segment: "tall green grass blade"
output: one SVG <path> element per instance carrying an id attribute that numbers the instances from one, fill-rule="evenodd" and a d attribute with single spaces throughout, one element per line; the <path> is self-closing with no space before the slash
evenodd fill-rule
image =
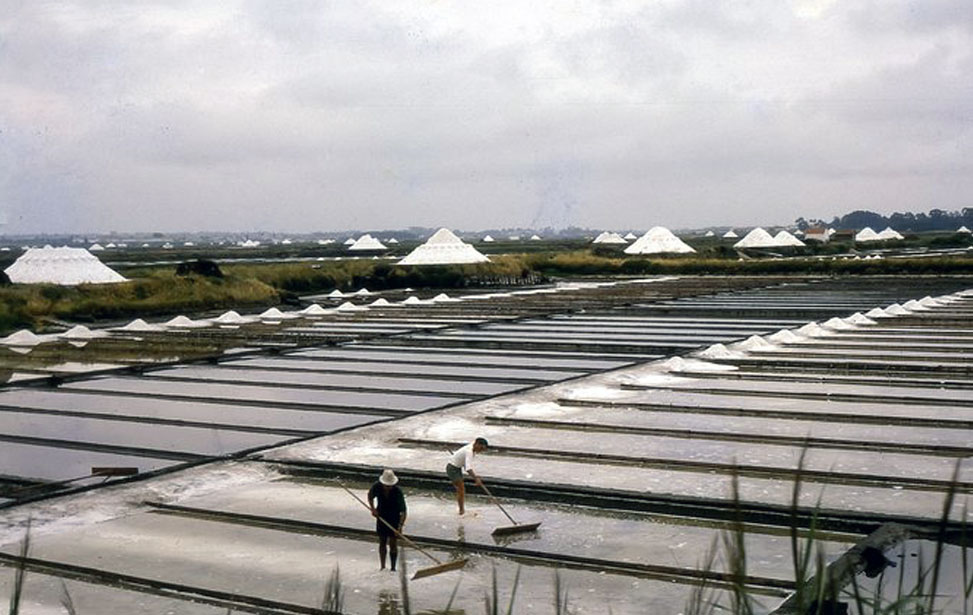
<path id="1" fill-rule="evenodd" d="M 521 566 L 518 565 L 513 582 L 511 589 L 511 593 L 509 602 L 507 610 L 507 615 L 513 615 L 513 609 L 518 586 L 519 586 L 521 571 Z"/>
<path id="2" fill-rule="evenodd" d="M 939 522 L 939 528 L 936 543 L 936 551 L 933 564 L 932 579 L 929 592 L 928 613 L 935 613 L 935 600 L 938 593 L 938 585 L 940 573 L 940 566 L 942 561 L 950 515 L 954 502 L 963 459 L 956 459 L 948 490 L 944 499 L 943 510 Z"/>

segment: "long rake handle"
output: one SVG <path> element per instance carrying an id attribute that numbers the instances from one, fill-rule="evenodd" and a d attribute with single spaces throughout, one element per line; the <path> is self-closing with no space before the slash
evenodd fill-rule
<path id="1" fill-rule="evenodd" d="M 515 521 L 509 513 L 505 509 L 499 501 L 489 490 L 486 486 L 481 479 L 480 485 L 493 502 L 514 525 L 521 525 L 516 521 Z"/>
<path id="2" fill-rule="evenodd" d="M 417 550 L 426 556 L 438 565 L 442 565 L 441 561 L 419 546 L 380 516 L 377 519 L 395 533 L 395 535 L 403 540 L 409 545 Z M 338 484 L 350 495 L 367 509 L 371 512 L 371 507 L 356 494 L 349 489 L 343 484 Z"/>

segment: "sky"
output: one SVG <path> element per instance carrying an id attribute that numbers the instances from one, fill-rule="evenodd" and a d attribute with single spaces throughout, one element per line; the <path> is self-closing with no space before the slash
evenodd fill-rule
<path id="1" fill-rule="evenodd" d="M 465 1 L 453 0 L 172 0 L 0 0 L 0 220 L 3 233 L 242 231 L 320 232 L 424 226 L 470 230 L 505 227 L 631 229 L 787 224 L 799 216 L 826 219 L 860 208 L 884 213 L 973 207 L 973 3 L 968 0 L 643 0 Z"/>

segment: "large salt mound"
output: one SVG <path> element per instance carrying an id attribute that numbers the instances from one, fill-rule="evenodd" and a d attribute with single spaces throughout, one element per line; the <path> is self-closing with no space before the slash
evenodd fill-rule
<path id="1" fill-rule="evenodd" d="M 722 238 L 727 239 L 731 239 L 738 238 L 738 234 L 737 234 L 731 229 L 722 235 Z"/>
<path id="2" fill-rule="evenodd" d="M 65 247 L 55 248 L 46 246 L 42 248 L 30 248 L 4 271 L 13 283 L 21 283 L 52 284 L 70 286 L 82 284 L 100 284 L 124 282 L 128 280 L 102 263 L 99 259 L 83 248 L 73 248 Z"/>
<path id="3" fill-rule="evenodd" d="M 442 228 L 435 233 L 423 244 L 417 247 L 404 258 L 397 263 L 401 265 L 433 265 L 456 264 L 468 264 L 488 262 L 488 258 L 477 250 L 471 245 L 467 244 L 448 229 Z"/>
<path id="4" fill-rule="evenodd" d="M 605 231 L 598 235 L 592 242 L 595 244 L 627 244 L 627 241 L 620 235 L 618 233 Z"/>
<path id="5" fill-rule="evenodd" d="M 365 234 L 348 247 L 348 251 L 372 251 L 387 250 L 388 248 L 377 239 L 373 237 L 369 234 Z"/>
<path id="6" fill-rule="evenodd" d="M 761 248 L 778 247 L 778 245 L 770 234 L 761 227 L 757 227 L 749 232 L 744 238 L 734 244 L 733 248 Z"/>
<path id="7" fill-rule="evenodd" d="M 776 245 L 782 247 L 804 247 L 805 245 L 801 240 L 785 230 L 781 230 L 773 239 Z"/>
<path id="8" fill-rule="evenodd" d="M 868 242 L 881 241 L 882 239 L 874 230 L 869 227 L 865 227 L 855 235 L 854 240 L 857 242 Z"/>
<path id="9" fill-rule="evenodd" d="M 877 234 L 877 237 L 882 240 L 901 240 L 905 237 L 890 227 L 885 227 L 887 228 Z"/>
<path id="10" fill-rule="evenodd" d="M 674 235 L 668 228 L 656 226 L 652 228 L 630 246 L 623 251 L 627 254 L 695 253 L 694 249 Z"/>

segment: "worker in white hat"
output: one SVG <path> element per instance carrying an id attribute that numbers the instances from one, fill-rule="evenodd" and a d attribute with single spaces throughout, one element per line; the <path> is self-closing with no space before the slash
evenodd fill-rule
<path id="1" fill-rule="evenodd" d="M 407 509 L 403 492 L 397 485 L 398 479 L 392 469 L 385 469 L 377 482 L 372 485 L 368 493 L 368 503 L 372 514 L 376 519 L 376 529 L 379 539 L 379 550 L 380 566 L 384 571 L 386 564 L 386 553 L 390 556 L 391 571 L 396 571 L 397 553 L 397 533 L 391 528 L 396 528 L 398 533 L 402 533 L 407 514 Z"/>

